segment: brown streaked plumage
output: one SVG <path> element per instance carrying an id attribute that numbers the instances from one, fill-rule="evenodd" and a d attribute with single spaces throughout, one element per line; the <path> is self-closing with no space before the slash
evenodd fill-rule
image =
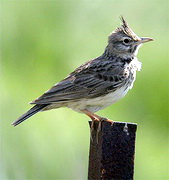
<path id="1" fill-rule="evenodd" d="M 68 75 L 65 79 L 56 84 L 50 89 L 41 96 L 35 100 L 30 103 L 35 105 L 27 112 L 17 119 L 13 124 L 15 126 L 19 124 L 36 113 L 42 111 L 63 107 L 67 107 L 81 113 L 84 113 L 90 117 L 94 122 L 95 120 L 100 121 L 105 119 L 93 113 L 101 109 L 103 109 L 119 100 L 127 94 L 128 90 L 132 88 L 136 75 L 136 71 L 141 69 L 141 63 L 137 60 L 136 56 L 139 48 L 141 44 L 145 42 L 152 41 L 152 38 L 141 38 L 136 35 L 131 29 L 126 22 L 123 17 L 121 17 L 122 25 L 110 34 L 108 40 L 108 44 L 105 49 L 104 53 L 100 56 L 94 59 L 87 62 L 79 67 L 74 71 Z M 105 120 L 109 121 L 108 119 Z"/>

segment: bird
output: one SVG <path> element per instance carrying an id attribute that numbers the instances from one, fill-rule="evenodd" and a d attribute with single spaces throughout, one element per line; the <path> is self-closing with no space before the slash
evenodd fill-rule
<path id="1" fill-rule="evenodd" d="M 146 42 L 153 41 L 153 39 L 149 37 L 140 37 L 135 34 L 126 21 L 123 16 L 120 17 L 121 25 L 114 30 L 108 37 L 108 43 L 102 55 L 88 61 L 77 68 L 72 72 L 64 79 L 56 84 L 50 89 L 46 91 L 43 95 L 29 103 L 33 105 L 33 107 L 21 116 L 14 122 L 12 123 L 13 127 L 18 125 L 38 112 L 43 111 L 64 107 L 70 108 L 75 111 L 81 113 L 85 114 L 90 117 L 93 123 L 96 121 L 101 122 L 105 121 L 110 122 L 114 121 L 100 116 L 94 113 L 115 103 L 125 96 L 130 89 L 132 89 L 134 82 L 136 78 L 136 71 L 141 71 L 141 62 L 138 61 L 137 56 L 138 51 L 141 45 Z"/>

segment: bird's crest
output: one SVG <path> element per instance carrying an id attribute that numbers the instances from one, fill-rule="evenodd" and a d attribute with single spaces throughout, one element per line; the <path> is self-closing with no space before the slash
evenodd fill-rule
<path id="1" fill-rule="evenodd" d="M 120 16 L 120 20 L 122 21 L 122 25 L 115 30 L 114 33 L 122 32 L 128 36 L 134 39 L 134 40 L 138 40 L 139 37 L 134 33 L 127 23 L 123 17 L 124 16 Z"/>

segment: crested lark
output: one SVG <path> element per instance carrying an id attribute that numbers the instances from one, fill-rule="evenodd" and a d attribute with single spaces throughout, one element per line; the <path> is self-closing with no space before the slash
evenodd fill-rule
<path id="1" fill-rule="evenodd" d="M 40 111 L 50 110 L 55 108 L 66 107 L 73 109 L 75 111 L 86 114 L 91 118 L 94 123 L 95 120 L 100 122 L 103 120 L 110 121 L 109 119 L 101 117 L 93 113 L 112 105 L 119 100 L 127 94 L 128 90 L 132 88 L 136 77 L 136 71 L 141 69 L 141 64 L 138 60 L 136 56 L 140 47 L 143 43 L 148 42 L 154 40 L 151 38 L 141 38 L 136 35 L 131 29 L 126 22 L 123 17 L 121 17 L 122 25 L 110 34 L 108 38 L 108 44 L 105 49 L 104 53 L 100 56 L 87 62 L 79 67 L 71 73 L 64 79 L 55 85 L 41 96 L 29 104 L 35 104 L 32 108 L 16 120 L 13 124 L 15 126 L 19 124 L 36 113 Z"/>

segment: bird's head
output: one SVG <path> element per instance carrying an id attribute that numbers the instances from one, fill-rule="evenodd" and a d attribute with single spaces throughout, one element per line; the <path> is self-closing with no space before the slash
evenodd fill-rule
<path id="1" fill-rule="evenodd" d="M 143 43 L 148 42 L 154 40 L 151 38 L 141 38 L 136 35 L 128 25 L 127 23 L 122 16 L 120 18 L 122 22 L 122 25 L 119 27 L 109 35 L 108 40 L 108 44 L 107 49 L 109 52 L 109 53 L 113 52 L 112 53 L 120 56 L 131 55 L 131 54 L 136 56 L 139 48 Z"/>

